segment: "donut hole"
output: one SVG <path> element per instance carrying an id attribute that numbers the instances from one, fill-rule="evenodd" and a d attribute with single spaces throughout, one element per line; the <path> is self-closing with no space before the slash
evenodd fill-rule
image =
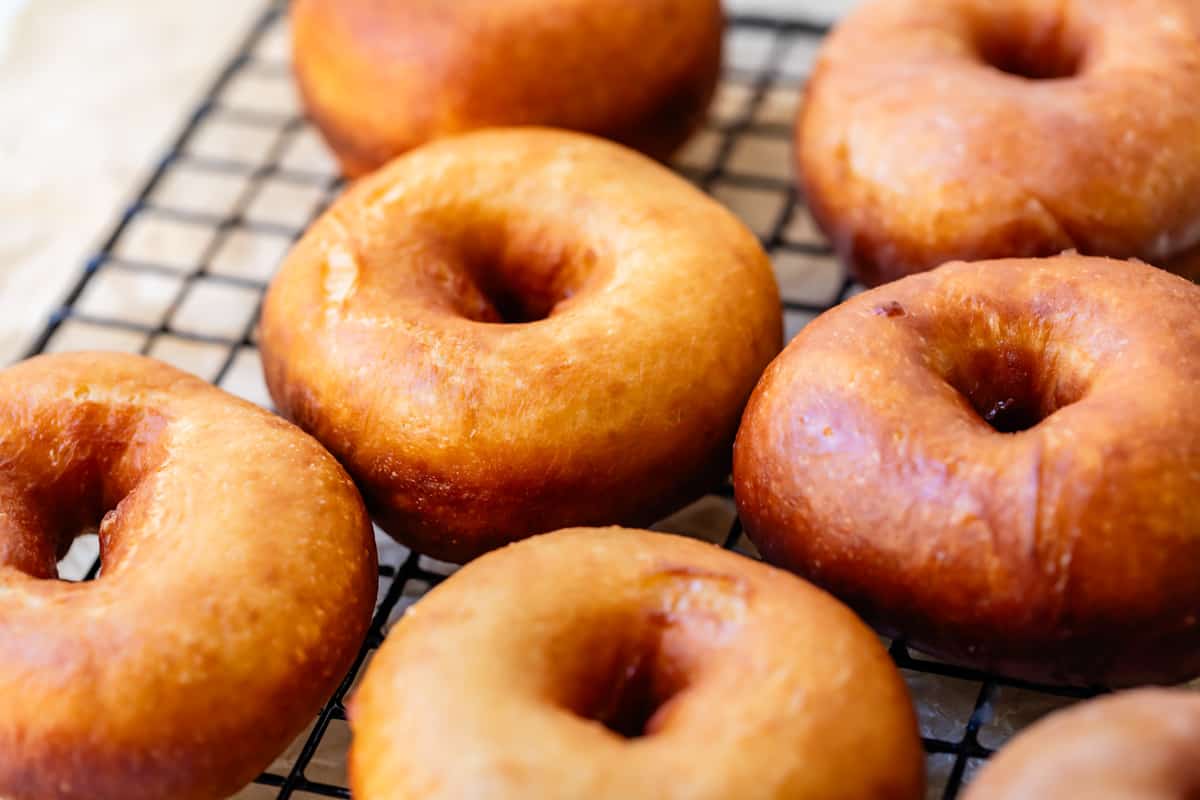
<path id="1" fill-rule="evenodd" d="M 18 542 L 13 559 L 6 559 L 0 547 L 0 561 L 35 578 L 76 582 L 97 578 L 112 546 L 112 536 L 121 516 L 121 505 L 131 490 L 99 474 L 103 471 L 95 463 L 85 462 L 67 467 L 59 481 L 33 491 L 33 502 L 9 517 L 18 521 L 17 530 L 9 534 Z M 85 552 L 96 552 L 96 563 L 89 566 L 81 563 Z M 68 556 L 78 542 L 82 550 L 68 561 Z"/>
<path id="2" fill-rule="evenodd" d="M 499 278 L 494 272 L 476 280 L 477 285 L 487 304 L 480 315 L 483 321 L 504 324 L 521 324 L 540 321 L 548 318 L 561 300 L 565 298 L 543 286 L 515 286 Z"/>
<path id="3" fill-rule="evenodd" d="M 58 532 L 55 576 L 57 580 L 71 582 L 84 582 L 100 578 L 103 573 L 105 564 L 113 557 L 126 499 L 131 496 L 133 490 L 122 490 L 117 497 L 106 496 L 102 493 L 94 505 L 81 507 L 83 515 L 69 523 L 69 527 Z M 92 563 L 87 565 L 84 571 L 80 572 L 81 563 L 79 559 L 86 558 L 89 553 L 95 553 Z M 76 547 L 81 552 L 77 558 L 71 558 Z"/>
<path id="4" fill-rule="evenodd" d="M 99 577 L 101 566 L 99 551 L 98 531 L 84 532 L 74 538 L 66 553 L 58 559 L 56 574 L 58 580 L 66 582 L 85 582 Z"/>
<path id="5" fill-rule="evenodd" d="M 597 657 L 571 681 L 573 688 L 567 707 L 581 718 L 602 724 L 611 732 L 624 739 L 635 739 L 651 735 L 659 730 L 661 723 L 660 711 L 686 686 L 685 674 L 664 654 L 661 634 L 645 634 L 639 640 L 606 648 L 602 645 L 590 650 Z"/>
<path id="6" fill-rule="evenodd" d="M 998 433 L 1011 434 L 1032 429 L 1055 412 L 1079 399 L 1080 391 L 1050 367 L 1044 353 L 1025 345 L 1014 343 L 1001 343 L 994 346 L 970 350 L 957 360 L 947 377 L 947 382 L 966 399 L 982 421 Z"/>
<path id="7" fill-rule="evenodd" d="M 102 566 L 119 547 L 119 531 L 126 501 L 134 494 L 144 475 L 162 460 L 161 433 L 166 421 L 158 415 L 85 403 L 51 417 L 61 427 L 26 431 L 30 460 L 18 467 L 29 487 L 16 496 L 0 496 L 0 510 L 11 528 L 0 533 L 15 544 L 0 548 L 0 562 L 38 579 L 58 580 L 79 578 L 59 573 L 61 564 L 79 537 L 98 535 L 99 562 Z M 100 575 L 98 568 L 81 577 L 90 579 Z"/>
<path id="8" fill-rule="evenodd" d="M 55 564 L 53 574 L 44 576 L 67 581 L 91 580 L 100 577 L 105 562 L 111 557 L 114 544 L 114 533 L 119 529 L 124 501 L 133 493 L 133 487 L 127 483 L 128 476 L 114 475 L 101 464 L 88 464 L 86 471 L 94 473 L 76 483 L 78 493 L 72 498 L 74 502 L 66 503 L 61 511 L 46 516 L 48 537 L 52 545 Z M 81 539 L 94 539 L 97 555 L 95 564 L 83 575 L 71 574 L 65 561 L 72 549 Z"/>
<path id="9" fill-rule="evenodd" d="M 1077 76 L 1082 69 L 1085 58 L 1085 49 L 1081 37 L 1073 35 L 1059 24 L 1041 25 L 1027 21 L 1004 21 L 1003 23 L 982 25 L 976 43 L 979 55 L 986 64 L 1009 75 L 1032 81 L 1068 79 Z"/>
<path id="10" fill-rule="evenodd" d="M 641 605 L 625 613 L 591 621 L 583 627 L 588 631 L 568 649 L 582 659 L 563 669 L 561 684 L 566 687 L 565 707 L 580 717 L 603 725 L 612 733 L 628 741 L 651 736 L 665 729 L 670 711 L 701 683 L 705 668 L 712 663 L 715 652 L 735 638 L 746 612 L 749 588 L 739 577 L 680 566 L 665 565 L 643 577 Z"/>
<path id="11" fill-rule="evenodd" d="M 467 287 L 460 309 L 470 318 L 480 322 L 504 324 L 523 324 L 541 321 L 553 315 L 560 304 L 574 296 L 596 277 L 597 254 L 589 247 L 565 240 L 561 233 L 537 227 L 523 228 L 518 225 L 506 225 L 480 237 L 466 248 L 466 269 L 471 285 Z"/>

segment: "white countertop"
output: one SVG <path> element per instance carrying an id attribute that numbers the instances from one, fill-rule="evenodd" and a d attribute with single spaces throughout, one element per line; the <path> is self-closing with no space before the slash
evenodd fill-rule
<path id="1" fill-rule="evenodd" d="M 84 261 L 152 165 L 161 150 L 262 5 L 244 0 L 206 0 L 201 3 L 145 0 L 0 0 L 0 125 L 0 160 L 6 171 L 0 186 L 0 365 L 19 357 L 81 270 Z M 851 6 L 855 0 L 729 0 L 729 10 L 830 18 Z"/>
<path id="2" fill-rule="evenodd" d="M 131 194 L 256 10 L 256 4 L 237 0 L 206 0 L 202 3 L 149 0 L 34 0 L 29 4 L 0 0 L 0 16 L 5 34 L 0 39 L 0 159 L 6 174 L 0 185 L 0 364 L 18 357 L 82 268 L 84 259 L 116 217 L 125 198 Z"/>

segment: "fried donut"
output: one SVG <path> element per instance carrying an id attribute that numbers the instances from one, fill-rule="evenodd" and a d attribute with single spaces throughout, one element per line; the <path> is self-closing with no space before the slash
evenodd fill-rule
<path id="1" fill-rule="evenodd" d="M 753 235 L 724 208 L 664 168 L 619 146 L 579 134 L 525 128 L 480 132 L 432 143 L 358 183 L 313 226 L 284 263 L 266 298 L 260 335 L 267 383 L 279 409 L 324 443 L 356 478 L 379 525 L 403 542 L 440 559 L 461 562 L 520 537 L 577 524 L 648 524 L 708 491 L 728 474 L 731 446 L 742 409 L 759 375 L 782 345 L 779 294 L 768 259 Z"/>
<path id="2" fill-rule="evenodd" d="M 553 797 L 562 800 L 700 800 L 737 797 L 746 800 L 914 800 L 923 796 L 923 753 L 906 688 L 880 641 L 850 611 L 818 589 L 768 566 L 685 537 L 611 528 L 567 530 L 540 536 L 480 558 L 436 588 L 405 615 L 378 652 L 351 703 L 350 785 L 356 799 L 487 797 L 496 800 Z"/>
<path id="3" fill-rule="evenodd" d="M 883 629 L 945 658 L 1036 680 L 1107 685 L 1171 682 L 1200 672 L 1200 423 L 1194 413 L 1200 390 L 1200 286 L 1139 262 L 1065 256 L 1051 259 L 956 263 L 861 294 L 810 323 L 769 368 L 747 408 L 735 451 L 735 492 L 746 530 L 764 556 L 824 586 Z"/>
<path id="4" fill-rule="evenodd" d="M 1200 5 L 1192 0 L 1064 0 L 879 0 L 863 5 L 834 32 L 822 51 L 797 126 L 797 157 L 803 188 L 816 218 L 860 281 L 875 285 L 952 260 L 1054 255 L 1070 247 L 1094 256 L 1137 257 L 1171 269 L 1200 243 Z"/>
<path id="5" fill-rule="evenodd" d="M 702 121 L 719 77 L 724 23 L 719 0 L 460 0 L 294 0 L 291 13 L 294 69 L 305 106 L 349 177 L 356 177 L 431 139 L 491 126 L 542 125 L 573 129 L 613 139 L 665 160 Z"/>
<path id="6" fill-rule="evenodd" d="M 281 419 L 164 364 L 136 356 L 94 353 L 40 357 L 0 372 L 0 698 L 0 796 L 13 800 L 84 798 L 91 800 L 210 800 L 227 796 L 254 778 L 311 720 L 351 665 L 367 628 L 377 587 L 375 546 L 366 512 L 348 476 L 316 442 Z M 59 582 L 55 565 L 77 534 L 98 524 L 102 569 L 99 579 L 85 583 Z"/>
<path id="7" fill-rule="evenodd" d="M 986 765 L 964 795 L 965 800 L 1024 800 L 1028 798 L 1053 798 L 1057 800 L 1186 800 L 1200 796 L 1200 761 L 1196 757 L 1200 734 L 1200 694 L 1179 690 L 1146 689 L 1117 694 L 1086 702 L 1052 714 L 1021 734 Z"/>

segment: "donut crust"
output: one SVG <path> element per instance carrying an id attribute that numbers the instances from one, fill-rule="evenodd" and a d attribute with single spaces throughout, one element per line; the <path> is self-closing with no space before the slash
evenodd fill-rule
<path id="1" fill-rule="evenodd" d="M 1066 0 L 880 0 L 862 5 L 839 26 L 823 47 L 796 126 L 798 172 L 809 207 L 845 262 L 864 284 L 876 285 L 950 261 L 1052 255 L 1071 248 L 1092 256 L 1136 257 L 1166 268 L 1179 268 L 1200 242 L 1200 9 L 1192 0 Z"/>
<path id="2" fill-rule="evenodd" d="M 725 800 L 915 800 L 923 796 L 923 755 L 912 706 L 894 664 L 873 633 L 832 597 L 778 570 L 691 538 L 612 528 L 560 531 L 521 542 L 473 561 L 409 609 L 378 652 L 351 703 L 351 787 L 361 800 L 554 797 L 563 800 Z M 609 713 L 628 695 L 642 693 L 644 727 L 619 734 Z"/>
<path id="3" fill-rule="evenodd" d="M 308 112 L 336 154 L 347 177 L 357 177 L 431 139 L 485 127 L 539 125 L 573 129 L 616 140 L 661 160 L 670 155 L 702 121 L 719 78 L 724 22 L 719 0 L 454 0 L 294 0 L 291 12 L 294 72 Z"/>
<path id="4" fill-rule="evenodd" d="M 426 145 L 355 185 L 304 236 L 276 276 L 265 302 L 260 336 L 266 380 L 278 409 L 325 444 L 355 477 L 379 526 L 422 553 L 457 563 L 521 537 L 576 524 L 649 524 L 714 488 L 728 474 L 731 443 L 754 382 L 781 346 L 782 325 L 779 296 L 769 261 L 755 237 L 729 212 L 663 167 L 621 146 L 580 134 L 524 128 L 478 132 Z"/>
<path id="5" fill-rule="evenodd" d="M 1149 265 L 1065 255 L 1054 259 L 956 263 L 865 292 L 811 322 L 768 369 L 748 406 L 735 448 L 734 489 L 745 529 L 764 557 L 824 586 L 882 629 L 949 660 L 1032 680 L 1110 686 L 1179 681 L 1200 674 L 1200 430 L 1194 414 L 1200 376 L 1200 287 Z"/>
<path id="6" fill-rule="evenodd" d="M 1022 733 L 987 764 L 964 794 L 964 800 L 1023 800 L 1027 798 L 1053 798 L 1057 800 L 1184 800 L 1200 793 L 1200 762 L 1195 758 L 1200 735 L 1200 695 L 1185 690 L 1140 689 L 1088 701 L 1050 715 Z"/>
<path id="7" fill-rule="evenodd" d="M 367 629 L 378 585 L 375 546 L 367 514 L 348 476 L 316 442 L 280 418 L 160 362 L 114 352 L 41 356 L 0 372 L 0 698 L 0 795 L 11 800 L 162 800 L 212 800 L 228 796 L 256 777 L 310 722 L 350 668 Z M 99 523 L 102 573 L 87 584 L 57 581 L 56 562 L 80 531 Z"/>

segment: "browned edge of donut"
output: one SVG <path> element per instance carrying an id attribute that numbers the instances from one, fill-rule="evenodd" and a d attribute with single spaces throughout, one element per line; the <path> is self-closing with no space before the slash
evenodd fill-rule
<path id="1" fill-rule="evenodd" d="M 1117 686 L 1185 680 L 1200 672 L 1200 504 L 1200 432 L 1192 411 L 1200 377 L 1200 287 L 1143 263 L 1063 255 L 1059 258 L 950 264 L 858 295 L 809 324 L 768 369 L 747 406 L 735 448 L 734 483 L 741 520 L 763 556 L 829 589 L 884 631 L 944 659 L 1038 682 Z M 1018 412 L 1013 428 L 993 427 L 983 417 Z"/>
<path id="2" fill-rule="evenodd" d="M 392 535 L 428 556 L 461 562 L 521 537 L 573 525 L 650 523 L 717 487 L 728 474 L 732 440 L 754 383 L 781 345 L 782 323 L 777 284 L 759 240 L 732 214 L 678 176 L 627 148 L 583 134 L 525 127 L 474 132 L 428 144 L 357 183 L 313 225 L 288 256 L 264 301 L 260 339 L 266 382 L 279 410 L 326 444 L 356 478 L 378 523 Z"/>
<path id="3" fill-rule="evenodd" d="M 349 476 L 315 440 L 279 417 L 162 362 L 123 353 L 46 354 L 0 371 L 0 697 L 0 796 L 17 800 L 49 798 L 92 800 L 209 800 L 231 794 L 260 774 L 310 722 L 353 665 L 372 616 L 379 575 L 370 521 Z M 59 582 L 55 562 L 81 532 L 97 525 L 103 570 L 94 582 Z"/>
<path id="4" fill-rule="evenodd" d="M 419 601 L 390 633 L 350 703 L 352 790 L 362 800 L 444 799 L 483 796 L 496 800 L 553 797 L 569 800 L 633 800 L 644 797 L 698 800 L 823 798 L 915 800 L 923 795 L 924 756 L 907 688 L 883 645 L 849 610 L 820 590 L 778 569 L 689 537 L 608 527 L 555 531 L 496 550 L 468 564 Z"/>
<path id="5" fill-rule="evenodd" d="M 860 6 L 840 23 L 824 43 L 794 126 L 794 159 L 799 184 L 816 221 L 859 281 L 871 287 L 954 260 L 1043 257 L 1072 249 L 1088 255 L 1140 259 L 1172 271 L 1186 269 L 1186 254 L 1200 245 L 1200 108 L 1192 100 L 1200 69 L 1200 12 L 1191 0 L 1151 0 L 1135 6 L 1120 0 L 1062 3 L 1025 0 L 877 0 Z"/>
<path id="6" fill-rule="evenodd" d="M 724 19 L 717 0 L 648 0 L 642 9 L 616 1 L 607 16 L 579 6 L 550 10 L 542 0 L 519 0 L 530 12 L 478 0 L 434 13 L 350 0 L 293 0 L 293 71 L 303 104 L 348 178 L 360 177 L 429 140 L 485 127 L 523 125 L 562 127 L 614 140 L 663 162 L 670 157 L 702 123 L 720 80 Z M 666 40 L 663 31 L 686 13 L 689 23 L 706 20 L 695 42 L 681 43 L 672 54 L 695 48 L 685 68 L 675 74 L 654 74 L 658 61 L 619 55 L 624 50 L 661 47 Z M 524 32 L 537 38 L 514 51 L 512 26 L 521 18 L 528 27 L 531 14 L 557 16 L 553 26 Z M 343 90 L 333 102 L 316 89 L 318 79 L 338 80 Z M 584 11 L 589 15 L 577 21 L 588 44 L 562 42 L 567 30 Z M 640 29 L 652 26 L 659 32 L 650 40 L 625 30 L 631 24 Z M 425 32 L 426 41 L 404 40 L 404 28 Z M 363 114 L 365 105 L 390 108 L 389 115 Z M 561 64 L 562 53 L 580 53 L 575 62 Z M 496 35 L 505 37 L 494 53 L 487 46 Z M 571 86 L 588 75 L 586 86 Z M 402 109 L 388 104 L 404 100 Z M 469 35 L 470 44 L 455 41 Z"/>
<path id="7" fill-rule="evenodd" d="M 1056 800 L 1186 800 L 1200 793 L 1200 694 L 1188 690 L 1139 689 L 1096 698 L 1053 713 L 1021 732 L 987 763 L 963 794 L 964 800 L 1026 800 L 1030 798 L 1052 798 Z"/>

